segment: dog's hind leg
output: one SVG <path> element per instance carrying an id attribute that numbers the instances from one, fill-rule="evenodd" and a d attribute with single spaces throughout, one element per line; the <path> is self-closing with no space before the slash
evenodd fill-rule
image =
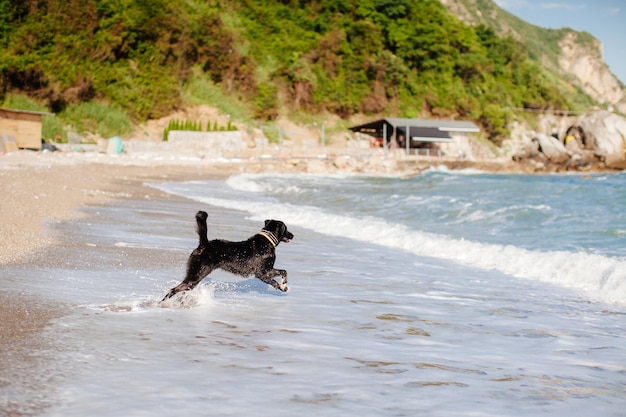
<path id="1" fill-rule="evenodd" d="M 170 298 L 179 292 L 184 291 L 186 291 L 194 288 L 196 284 L 192 285 L 188 283 L 183 282 L 178 285 L 170 290 L 164 297 L 161 301 L 162 302 Z"/>
<path id="2" fill-rule="evenodd" d="M 186 278 L 179 284 L 170 290 L 162 300 L 163 301 L 173 296 L 179 292 L 193 290 L 213 269 L 203 265 L 199 255 L 196 254 L 197 248 L 192 254 L 188 262 Z"/>

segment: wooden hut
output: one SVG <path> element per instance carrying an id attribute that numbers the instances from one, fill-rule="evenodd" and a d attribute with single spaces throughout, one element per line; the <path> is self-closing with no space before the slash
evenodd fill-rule
<path id="1" fill-rule="evenodd" d="M 42 143 L 42 115 L 52 115 L 52 113 L 32 111 L 8 109 L 0 108 L 0 138 L 4 138 L 7 142 L 12 139 L 12 143 L 18 148 L 27 149 L 41 149 Z"/>

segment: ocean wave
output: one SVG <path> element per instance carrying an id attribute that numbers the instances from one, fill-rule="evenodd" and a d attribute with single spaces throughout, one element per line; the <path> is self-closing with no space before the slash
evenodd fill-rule
<path id="1" fill-rule="evenodd" d="M 292 184 L 286 184 L 285 180 L 293 176 L 289 174 L 241 174 L 229 177 L 226 181 L 227 185 L 235 190 L 256 193 L 284 195 L 290 195 L 299 194 L 303 192 L 301 188 Z M 331 183 L 339 179 L 343 180 L 349 177 L 354 177 L 354 174 L 331 174 L 327 175 L 305 174 L 298 174 L 299 178 L 304 178 L 308 177 L 313 178 L 320 183 Z"/>
<path id="2" fill-rule="evenodd" d="M 535 213 L 540 213 L 545 214 L 552 211 L 551 207 L 544 205 L 512 205 L 503 207 L 493 210 L 487 210 L 474 208 L 472 203 L 467 203 L 459 209 L 456 219 L 450 221 L 451 224 L 458 224 L 482 222 L 492 224 L 500 224 L 510 217 L 529 216 Z"/>
<path id="3" fill-rule="evenodd" d="M 266 218 L 279 218 L 291 226 L 297 226 L 313 230 L 318 233 L 349 238 L 354 240 L 377 244 L 413 253 L 417 255 L 449 260 L 465 265 L 485 269 L 494 269 L 516 277 L 541 281 L 574 289 L 580 292 L 590 299 L 604 302 L 626 304 L 626 260 L 582 252 L 552 251 L 541 251 L 529 250 L 510 245 L 489 244 L 419 231 L 375 217 L 354 217 L 328 213 L 317 207 L 294 205 L 261 201 L 255 202 L 205 197 L 194 197 L 199 201 L 206 204 L 249 212 L 254 220 L 262 221 Z"/>
<path id="4" fill-rule="evenodd" d="M 435 166 L 431 166 L 423 172 L 427 174 L 430 173 L 439 173 L 455 175 L 474 175 L 493 174 L 491 172 L 474 168 L 456 169 L 451 169 L 444 165 L 439 165 Z"/>

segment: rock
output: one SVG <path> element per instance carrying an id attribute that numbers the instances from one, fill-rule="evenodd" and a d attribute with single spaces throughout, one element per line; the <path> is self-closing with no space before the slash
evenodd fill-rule
<path id="1" fill-rule="evenodd" d="M 573 154 L 578 155 L 582 152 L 582 150 L 578 141 L 574 136 L 570 135 L 569 135 L 565 137 L 565 148 L 570 152 Z"/>
<path id="2" fill-rule="evenodd" d="M 610 112 L 604 111 L 587 114 L 582 116 L 577 121 L 579 126 L 583 129 L 586 134 L 591 136 L 593 141 L 595 150 L 603 159 L 608 166 L 616 162 L 624 159 L 624 150 L 626 147 L 626 119 Z"/>
<path id="3" fill-rule="evenodd" d="M 535 169 L 535 170 L 539 171 L 545 169 L 545 165 L 543 162 L 537 161 L 532 161 L 532 165 Z"/>
<path id="4" fill-rule="evenodd" d="M 538 142 L 539 149 L 551 162 L 556 163 L 563 163 L 570 159 L 570 154 L 562 143 L 555 138 L 551 136 L 544 134 L 540 133 L 535 136 L 534 140 Z"/>
<path id="5" fill-rule="evenodd" d="M 626 170 L 626 159 L 621 159 L 623 160 L 615 161 L 611 162 L 606 164 L 607 167 L 611 169 L 620 170 Z"/>
<path id="6" fill-rule="evenodd" d="M 307 161 L 306 172 L 309 173 L 324 173 L 328 172 L 326 164 L 326 161 L 321 159 L 311 159 Z"/>
<path id="7" fill-rule="evenodd" d="M 575 159 L 572 159 L 567 165 L 567 170 L 582 171 L 588 171 L 590 170 L 592 166 L 591 162 L 587 159 L 579 158 Z"/>
<path id="8" fill-rule="evenodd" d="M 348 168 L 351 164 L 351 158 L 348 156 L 337 156 L 334 160 L 334 166 L 341 170 Z"/>
<path id="9" fill-rule="evenodd" d="M 531 160 L 542 160 L 538 155 L 545 157 L 546 166 L 553 164 L 567 164 L 571 157 L 579 155 L 581 160 L 587 161 L 598 169 L 623 169 L 626 159 L 626 118 L 608 111 L 596 111 L 577 116 L 548 114 L 538 116 L 536 127 L 540 133 L 530 130 L 528 124 L 517 122 L 511 123 L 511 137 L 503 143 L 502 153 L 518 163 L 527 163 Z M 567 169 L 576 169 L 571 166 L 567 165 Z M 550 136 L 558 136 L 558 139 Z M 537 154 L 539 147 L 541 151 Z"/>

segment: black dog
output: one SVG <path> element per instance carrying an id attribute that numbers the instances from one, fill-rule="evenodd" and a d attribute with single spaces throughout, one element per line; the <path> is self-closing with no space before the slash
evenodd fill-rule
<path id="1" fill-rule="evenodd" d="M 274 269 L 275 256 L 275 247 L 281 242 L 288 242 L 294 237 L 283 222 L 275 220 L 266 220 L 265 225 L 261 232 L 251 237 L 247 241 L 233 242 L 222 240 L 215 240 L 209 241 L 207 237 L 207 212 L 199 211 L 196 216 L 199 245 L 190 255 L 187 265 L 186 277 L 180 284 L 170 290 L 162 301 L 166 300 L 181 291 L 191 290 L 214 270 L 219 268 L 231 273 L 245 277 L 254 275 L 264 282 L 284 292 L 288 290 L 286 286 L 287 280 L 287 271 L 280 269 Z M 272 278 L 282 276 L 281 283 L 277 282 Z"/>

